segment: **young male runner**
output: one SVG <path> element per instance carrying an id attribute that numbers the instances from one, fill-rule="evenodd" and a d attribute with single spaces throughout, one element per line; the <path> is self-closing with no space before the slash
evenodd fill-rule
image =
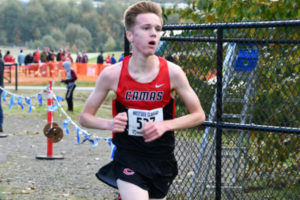
<path id="1" fill-rule="evenodd" d="M 132 55 L 125 57 L 123 61 L 104 69 L 98 78 L 95 89 L 88 98 L 80 117 L 80 124 L 86 127 L 98 129 L 112 130 L 114 134 L 113 141 L 117 148 L 112 162 L 105 167 L 110 167 L 120 193 L 122 200 L 132 200 L 165 199 L 169 188 L 177 173 L 177 164 L 174 154 L 175 137 L 172 131 L 197 126 L 204 122 L 205 115 L 197 96 L 189 84 L 185 74 L 179 66 L 154 55 L 157 46 L 160 40 L 162 27 L 162 10 L 157 4 L 150 1 L 140 1 L 129 7 L 124 13 L 126 33 L 127 38 L 132 46 Z M 116 93 L 116 98 L 113 103 L 113 120 L 97 118 L 95 115 L 110 90 Z M 173 97 L 174 91 L 182 99 L 190 113 L 174 119 L 175 107 Z"/>

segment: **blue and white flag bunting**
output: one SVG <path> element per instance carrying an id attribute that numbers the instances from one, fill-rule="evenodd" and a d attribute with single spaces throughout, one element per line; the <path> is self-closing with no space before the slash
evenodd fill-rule
<path id="1" fill-rule="evenodd" d="M 57 111 L 58 109 L 58 104 L 56 101 L 49 109 L 48 111 L 51 111 L 49 112 L 53 111 Z"/>
<path id="2" fill-rule="evenodd" d="M 30 113 L 32 111 L 31 98 L 29 97 L 25 97 L 25 101 L 28 105 L 29 106 L 28 113 Z"/>
<path id="3" fill-rule="evenodd" d="M 110 157 L 113 158 L 114 156 L 114 152 L 115 154 L 116 147 L 112 142 L 112 138 L 106 138 L 105 140 L 110 147 L 112 148 L 111 155 Z"/>
<path id="4" fill-rule="evenodd" d="M 60 102 L 64 100 L 64 98 L 59 96 L 55 96 L 57 97 L 55 99 L 58 101 L 56 102 Z"/>
<path id="5" fill-rule="evenodd" d="M 19 96 L 17 101 L 19 106 L 20 106 L 22 110 L 24 110 L 23 101 L 22 103 L 22 98 L 23 97 Z"/>
<path id="6" fill-rule="evenodd" d="M 98 145 L 98 141 L 99 139 L 100 138 L 96 137 L 92 146 L 92 148 L 96 147 Z"/>
<path id="7" fill-rule="evenodd" d="M 77 139 L 77 143 L 80 144 L 80 128 L 77 127 L 76 129 Z"/>
<path id="8" fill-rule="evenodd" d="M 90 141 L 88 142 L 92 143 L 92 148 L 96 147 L 98 144 L 98 138 L 95 138 L 95 140 L 89 138 L 85 138 L 81 143 L 83 143 L 87 141 Z"/>
<path id="9" fill-rule="evenodd" d="M 55 111 L 57 111 L 59 107 L 64 115 L 67 117 L 63 122 L 62 126 L 64 131 L 66 134 L 70 134 L 68 127 L 70 123 L 74 125 L 76 128 L 76 134 L 77 142 L 78 144 L 82 144 L 88 141 L 92 144 L 92 148 L 96 147 L 98 144 L 99 139 L 103 139 L 110 146 L 112 150 L 111 154 L 111 158 L 113 158 L 116 147 L 112 142 L 112 138 L 106 138 L 95 136 L 82 129 L 78 126 L 75 123 L 68 115 L 63 109 L 59 102 L 63 101 L 64 99 L 63 97 L 57 96 L 53 93 L 53 95 L 55 102 L 52 106 L 48 107 L 48 110 Z M 24 97 L 25 102 L 28 106 L 28 113 L 32 112 L 32 108 L 31 99 L 33 97 L 37 97 L 40 106 L 44 105 L 43 104 L 43 98 L 41 92 L 37 94 L 26 97 L 22 95 L 17 95 L 5 90 L 4 88 L 0 87 L 2 91 L 2 100 L 5 101 L 8 94 L 11 95 L 10 102 L 8 109 L 10 110 L 15 104 L 15 98 L 17 98 L 17 104 L 22 108 L 20 109 L 24 110 L 23 99 Z M 83 135 L 83 139 L 81 142 L 80 135 Z"/>
<path id="10" fill-rule="evenodd" d="M 83 130 L 81 130 L 81 132 L 84 136 L 84 139 L 90 139 L 91 135 L 87 132 Z"/>
<path id="11" fill-rule="evenodd" d="M 5 101 L 6 101 L 6 99 L 7 93 L 4 89 L 2 95 L 2 100 Z"/>
<path id="12" fill-rule="evenodd" d="M 4 88 L 0 86 L 0 90 L 2 90 L 2 97 L 1 97 L 4 102 L 5 102 L 8 94 L 11 96 L 10 103 L 10 104 L 8 108 L 9 109 L 13 108 L 11 107 L 15 105 L 16 105 L 14 101 L 15 101 L 16 97 L 17 99 L 17 105 L 19 105 L 23 111 L 25 107 L 24 107 L 23 103 L 23 97 L 25 100 L 26 104 L 28 104 L 29 108 L 28 113 L 30 113 L 32 111 L 31 98 L 37 96 L 39 100 L 39 101 L 41 104 L 42 96 L 41 92 L 38 93 L 34 95 L 28 96 L 26 96 L 15 94 L 5 90 Z"/>
<path id="13" fill-rule="evenodd" d="M 67 133 L 65 134 L 70 134 L 70 133 L 68 129 L 69 122 L 72 120 L 70 118 L 66 118 L 68 119 L 65 119 L 62 126 L 63 126 L 63 130 Z"/>
<path id="14" fill-rule="evenodd" d="M 10 110 L 13 105 L 14 105 L 15 95 L 12 95 L 10 100 L 10 104 L 8 108 Z"/>
<path id="15" fill-rule="evenodd" d="M 40 106 L 42 106 L 43 100 L 42 95 L 39 93 L 37 96 L 38 100 L 40 104 Z"/>

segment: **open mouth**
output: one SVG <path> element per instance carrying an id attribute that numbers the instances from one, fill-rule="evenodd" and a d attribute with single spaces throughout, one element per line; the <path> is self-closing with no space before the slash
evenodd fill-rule
<path id="1" fill-rule="evenodd" d="M 151 41 L 147 44 L 151 45 L 155 45 L 155 41 Z"/>

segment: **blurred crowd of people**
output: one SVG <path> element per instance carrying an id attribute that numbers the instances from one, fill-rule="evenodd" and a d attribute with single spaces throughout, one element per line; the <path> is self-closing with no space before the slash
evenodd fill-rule
<path id="1" fill-rule="evenodd" d="M 62 59 L 62 55 L 65 54 L 67 59 L 71 61 L 69 62 L 73 62 L 73 59 L 70 53 L 64 48 L 58 49 L 60 50 L 56 53 L 55 54 L 54 50 L 47 47 L 46 46 L 42 52 L 39 47 L 32 52 L 30 52 L 26 54 L 24 53 L 23 49 L 21 49 L 17 56 L 17 60 L 15 59 L 9 50 L 7 50 L 7 51 L 3 57 L 2 57 L 2 53 L 0 48 L 0 58 L 4 58 L 3 59 L 4 63 L 16 63 L 16 61 L 18 65 L 29 65 L 33 63 L 43 63 L 53 61 L 63 61 Z M 101 50 L 99 55 L 97 57 L 97 64 L 114 64 L 118 61 L 119 62 L 123 61 L 124 55 L 123 53 L 118 60 L 113 52 L 111 55 L 109 53 L 104 59 L 104 57 L 103 53 L 105 52 Z M 85 53 L 78 52 L 77 55 L 75 62 L 78 63 L 88 63 L 89 59 L 87 53 L 83 52 Z"/>
<path id="2" fill-rule="evenodd" d="M 104 62 L 107 64 L 115 64 L 117 61 L 115 57 L 115 54 L 112 54 L 110 57 L 110 54 L 107 55 L 105 59 L 104 58 L 104 54 L 103 56 L 104 51 L 101 50 L 100 53 L 97 58 L 97 64 L 104 64 Z M 122 54 L 118 60 L 118 62 L 121 62 L 123 60 L 124 56 L 124 54 Z"/>
<path id="3" fill-rule="evenodd" d="M 26 54 L 23 52 L 23 49 L 21 49 L 17 56 L 17 64 L 20 65 L 29 65 L 35 63 L 43 63 L 53 61 L 63 61 L 62 59 L 62 55 L 65 54 L 67 59 L 73 62 L 73 60 L 70 53 L 65 49 L 61 48 L 56 54 L 54 51 L 49 49 L 51 48 L 45 47 L 43 51 L 40 51 L 39 47 L 32 52 L 30 52 Z M 3 57 L 3 61 L 6 63 L 16 63 L 15 59 L 11 54 L 9 50 L 8 49 L 6 53 Z M 0 58 L 2 58 L 2 53 L 0 49 Z"/>
<path id="4" fill-rule="evenodd" d="M 23 64 L 28 65 L 32 63 L 42 63 L 54 61 L 65 61 L 62 59 L 63 55 L 66 55 L 66 59 L 71 60 L 69 61 L 73 62 L 73 60 L 70 53 L 65 49 L 61 48 L 56 54 L 53 49 L 51 50 L 47 47 L 41 52 L 39 48 L 38 48 L 33 52 L 31 54 L 31 52 L 26 55 L 24 59 L 24 63 L 22 63 L 22 59 L 21 58 L 19 63 L 19 57 L 22 57 L 22 49 L 20 52 L 18 56 L 18 64 L 21 65 Z"/>

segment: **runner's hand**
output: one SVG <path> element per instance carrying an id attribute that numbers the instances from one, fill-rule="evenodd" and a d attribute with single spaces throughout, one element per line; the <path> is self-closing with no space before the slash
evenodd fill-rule
<path id="1" fill-rule="evenodd" d="M 144 125 L 143 130 L 142 128 L 141 132 L 143 135 L 145 142 L 149 142 L 153 141 L 162 136 L 164 132 L 165 132 L 161 123 L 159 122 L 146 122 Z"/>
<path id="2" fill-rule="evenodd" d="M 121 112 L 123 113 L 118 113 L 114 118 L 113 120 L 112 131 L 116 133 L 117 132 L 124 132 L 127 124 L 128 119 L 127 117 L 127 113 L 125 112 Z"/>

